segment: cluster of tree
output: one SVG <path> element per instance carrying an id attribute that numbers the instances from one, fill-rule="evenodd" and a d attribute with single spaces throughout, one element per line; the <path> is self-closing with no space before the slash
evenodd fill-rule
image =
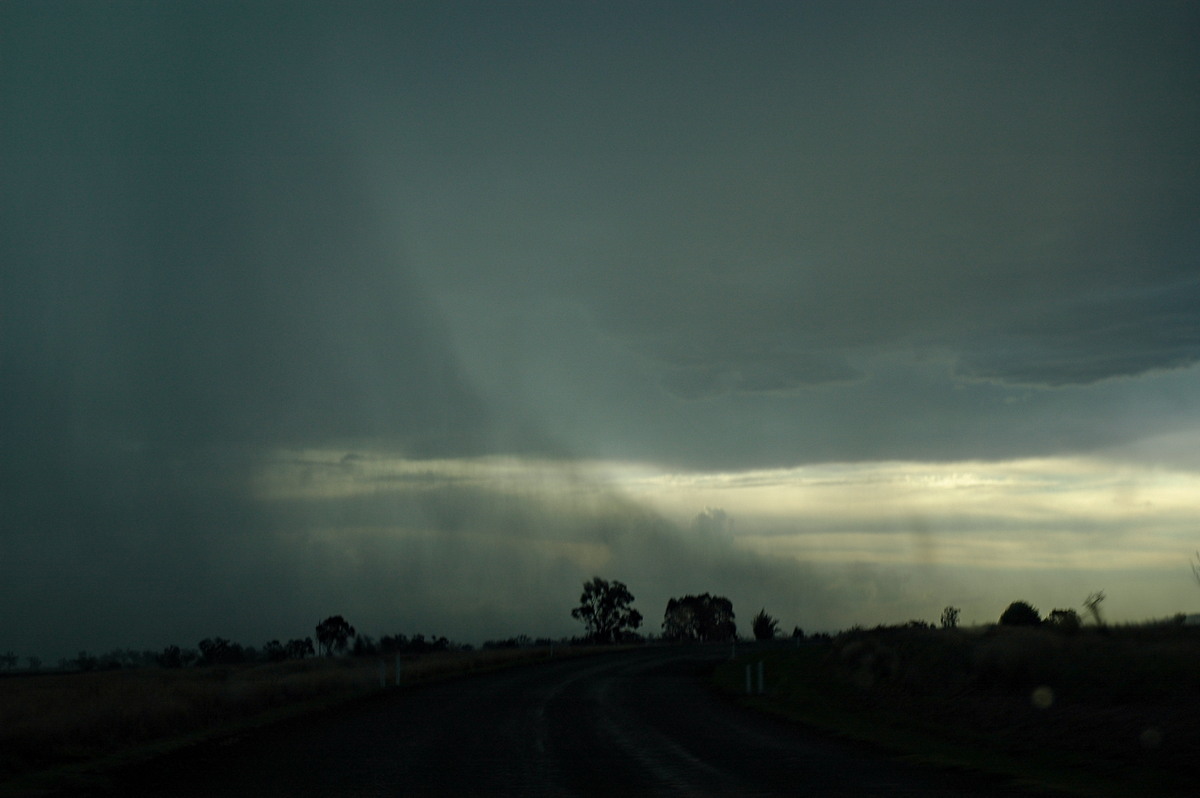
<path id="1" fill-rule="evenodd" d="M 664 639 L 676 641 L 723 641 L 736 639 L 736 627 L 732 602 L 727 598 L 706 593 L 698 596 L 688 595 L 681 598 L 673 598 L 668 601 L 662 626 Z"/>
<path id="2" fill-rule="evenodd" d="M 444 636 L 426 638 L 422 633 L 409 638 L 402 634 L 381 637 L 377 642 L 367 635 L 357 635 L 351 653 L 355 656 L 367 656 L 395 654 L 413 655 L 452 650 L 459 648 Z"/>
<path id="3" fill-rule="evenodd" d="M 585 641 L 595 643 L 612 643 L 642 639 L 634 632 L 642 624 L 642 614 L 631 606 L 635 599 L 624 583 L 595 577 L 584 583 L 579 605 L 571 611 L 572 617 L 584 623 L 587 631 Z M 728 598 L 705 593 L 669 599 L 662 624 L 662 639 L 669 641 L 685 641 L 708 642 L 736 640 L 737 632 L 733 604 Z M 779 621 L 767 613 L 764 608 L 753 618 L 752 627 L 756 640 L 773 640 L 779 632 Z M 487 641 L 485 648 L 517 647 L 530 644 L 527 638 L 523 636 L 505 641 Z M 792 638 L 804 638 L 804 631 L 797 625 L 792 632 Z M 549 640 L 538 640 L 532 644 L 550 644 Z"/>
<path id="4" fill-rule="evenodd" d="M 115 649 L 112 651 L 98 655 L 93 655 L 86 651 L 80 651 L 75 658 L 59 660 L 58 665 L 61 670 L 79 670 L 83 671 L 112 670 L 141 667 L 153 665 L 157 662 L 157 653 L 152 651 L 138 651 L 130 649 Z M 36 657 L 29 657 L 31 671 L 40 668 L 41 660 Z"/>
<path id="5" fill-rule="evenodd" d="M 1075 609 L 1054 609 L 1043 619 L 1036 607 L 1024 601 L 1015 601 L 1006 608 L 998 620 L 1001 626 L 1033 626 L 1046 625 L 1068 633 L 1077 632 L 1082 626 L 1082 618 Z M 1084 601 L 1084 605 L 1095 622 L 1096 626 L 1103 629 L 1105 625 L 1099 606 L 1106 596 L 1102 590 L 1088 595 Z"/>
<path id="6" fill-rule="evenodd" d="M 385 636 L 376 641 L 365 635 L 360 635 L 341 615 L 325 618 L 316 627 L 316 646 L 313 637 L 290 639 L 285 644 L 276 639 L 269 641 L 259 649 L 239 644 L 222 637 L 204 638 L 194 650 L 171 645 L 158 652 L 117 651 L 96 657 L 82 650 L 76 658 L 60 660 L 60 669 L 91 671 L 155 665 L 166 668 L 239 664 L 251 662 L 278 662 L 293 659 L 303 659 L 317 654 L 317 645 L 326 657 L 346 651 L 354 640 L 351 653 L 358 656 L 385 654 L 419 654 L 460 648 L 444 637 L 427 637 L 419 634 L 409 638 L 402 634 Z M 39 669 L 42 663 L 37 657 L 30 657 L 30 669 Z M 13 667 L 10 663 L 5 654 L 0 660 L 0 666 Z"/>
<path id="7" fill-rule="evenodd" d="M 283 644 L 278 640 L 272 640 L 265 644 L 262 651 L 263 658 L 270 662 L 278 662 L 290 659 L 302 659 L 316 654 L 311 636 L 303 639 L 292 639 Z"/>
<path id="8" fill-rule="evenodd" d="M 251 660 L 251 653 L 241 645 L 220 637 L 207 638 L 199 642 L 200 657 L 199 664 L 207 666 L 239 664 Z"/>
<path id="9" fill-rule="evenodd" d="M 202 666 L 238 664 L 257 661 L 278 662 L 290 659 L 302 659 L 316 654 L 312 637 L 295 638 L 283 643 L 276 639 L 269 641 L 258 652 L 252 647 L 246 647 L 221 637 L 205 638 L 198 644 L 199 652 L 181 649 L 177 646 L 168 646 L 157 658 L 158 665 L 175 669 L 194 663 Z M 316 626 L 316 639 L 327 656 L 346 650 L 349 639 L 356 637 L 356 631 L 341 615 L 329 617 Z"/>
<path id="10" fill-rule="evenodd" d="M 505 639 L 491 640 L 485 641 L 482 645 L 483 650 L 508 649 L 513 649 L 535 647 L 546 647 L 551 646 L 559 642 L 549 638 L 538 638 L 534 639 L 527 635 L 518 635 L 518 636 Z"/>

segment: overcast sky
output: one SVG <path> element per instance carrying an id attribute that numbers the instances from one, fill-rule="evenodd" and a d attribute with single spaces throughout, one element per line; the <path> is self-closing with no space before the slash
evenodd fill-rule
<path id="1" fill-rule="evenodd" d="M 431 632 L 461 639 L 578 633 L 568 611 L 592 574 L 626 581 L 655 632 L 667 597 L 707 591 L 729 595 L 744 629 L 759 606 L 809 630 L 937 617 L 947 603 L 962 607 L 964 620 L 993 621 L 1011 600 L 1078 609 L 1087 592 L 1105 588 L 1113 617 L 1132 620 L 1200 609 L 1188 563 L 1200 533 L 1200 11 L 1194 3 L 563 3 L 57 2 L 0 2 L 0 649 L 46 657 L 123 646 L 154 648 L 220 634 L 250 644 L 307 634 L 323 616 L 341 612 L 367 634 Z"/>

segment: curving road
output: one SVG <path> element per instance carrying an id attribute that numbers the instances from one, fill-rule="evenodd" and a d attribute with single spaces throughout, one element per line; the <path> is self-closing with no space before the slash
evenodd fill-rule
<path id="1" fill-rule="evenodd" d="M 198 746 L 114 776 L 107 788 L 93 795 L 264 796 L 591 795 L 800 795 L 823 796 L 904 795 L 939 796 L 1015 794 L 1015 789 L 979 776 L 938 771 L 892 761 L 864 747 L 836 740 L 747 710 L 708 689 L 705 677 L 728 650 L 724 648 L 655 648 L 561 660 L 397 691 L 369 702 L 302 722 L 292 722 L 238 739 Z"/>

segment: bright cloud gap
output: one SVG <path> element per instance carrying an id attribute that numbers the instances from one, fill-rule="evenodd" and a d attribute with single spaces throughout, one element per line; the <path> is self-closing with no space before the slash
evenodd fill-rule
<path id="1" fill-rule="evenodd" d="M 684 529 L 719 512 L 721 522 L 704 525 L 737 545 L 764 556 L 826 563 L 919 564 L 996 568 L 1073 569 L 1169 566 L 1187 551 L 1200 475 L 1189 471 L 1140 468 L 1099 459 L 1076 457 L 997 462 L 837 464 L 725 473 L 672 472 L 641 464 L 594 460 L 567 463 L 548 459 L 509 457 L 419 460 L 386 453 L 312 449 L 279 452 L 267 460 L 255 478 L 254 492 L 263 501 L 321 501 L 422 491 L 463 489 L 554 504 L 587 502 L 588 497 L 614 493 L 639 503 Z M 586 547 L 592 564 L 604 561 L 593 542 L 575 541 L 569 545 Z"/>

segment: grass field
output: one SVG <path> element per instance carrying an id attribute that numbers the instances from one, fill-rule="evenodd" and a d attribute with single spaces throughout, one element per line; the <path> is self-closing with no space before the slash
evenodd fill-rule
<path id="1" fill-rule="evenodd" d="M 17 676 L 0 679 L 0 795 L 26 794 L 38 780 L 37 773 L 86 764 L 92 767 L 107 759 L 117 762 L 146 757 L 189 742 L 279 720 L 371 694 L 380 690 L 380 658 L 314 658 L 277 663 L 178 669 L 146 668 L 102 672 Z M 402 685 L 545 659 L 552 654 L 546 647 L 467 652 L 444 652 L 402 659 Z M 553 656 L 575 656 L 595 652 L 596 648 L 555 647 Z M 386 685 L 394 685 L 394 658 L 384 658 Z"/>
<path id="2" fill-rule="evenodd" d="M 744 698 L 750 705 L 846 736 L 882 745 L 904 756 L 947 766 L 966 767 L 1011 775 L 1027 783 L 1088 796 L 1193 795 L 1197 788 L 1196 762 L 1200 754 L 1200 630 L 1167 624 L 1065 633 L 1046 628 L 993 627 L 973 630 L 890 628 L 849 632 L 828 643 L 755 651 L 721 667 L 714 676 L 723 690 L 745 694 L 745 665 L 764 662 L 765 693 Z"/>

